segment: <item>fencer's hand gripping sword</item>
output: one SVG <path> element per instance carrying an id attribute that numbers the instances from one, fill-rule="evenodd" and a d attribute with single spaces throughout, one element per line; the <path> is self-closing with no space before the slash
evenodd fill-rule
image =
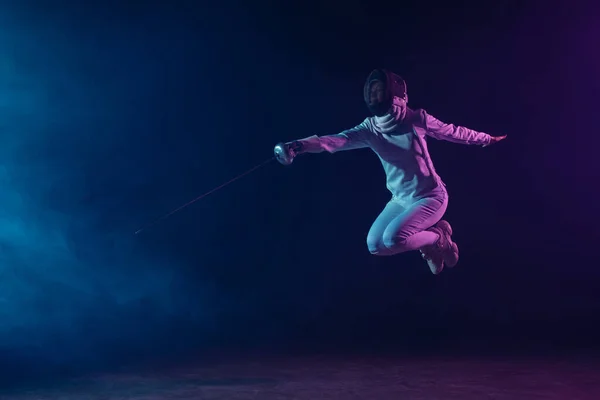
<path id="1" fill-rule="evenodd" d="M 290 165 L 293 161 L 296 156 L 302 152 L 304 145 L 298 141 L 294 141 L 288 144 L 278 143 L 274 149 L 275 157 L 281 164 L 286 165 Z"/>
<path id="2" fill-rule="evenodd" d="M 249 174 L 257 170 L 275 159 L 284 165 L 290 165 L 297 154 L 301 151 L 303 146 L 300 142 L 292 142 L 291 146 L 283 143 L 278 143 L 274 149 L 274 156 L 269 158 L 228 181 L 199 196 L 194 199 L 159 218 L 137 230 L 134 235 L 136 235 L 148 228 L 167 218 L 185 208 L 232 183 Z"/>
<path id="3" fill-rule="evenodd" d="M 279 143 L 275 146 L 274 151 L 275 157 L 277 161 L 284 165 L 290 165 L 293 161 L 293 157 L 289 152 L 286 145 L 283 143 Z"/>

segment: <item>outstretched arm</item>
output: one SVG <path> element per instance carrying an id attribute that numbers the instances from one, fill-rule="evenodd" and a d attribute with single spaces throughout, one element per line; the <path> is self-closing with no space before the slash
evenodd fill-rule
<path id="1" fill-rule="evenodd" d="M 444 140 L 461 144 L 468 144 L 488 146 L 505 138 L 507 136 L 498 137 L 494 137 L 486 133 L 480 132 L 464 127 L 446 123 L 443 122 L 423 111 L 425 119 L 425 128 L 426 134 L 439 140 Z"/>
<path id="2" fill-rule="evenodd" d="M 334 135 L 320 136 L 313 136 L 287 143 L 286 143 L 296 154 L 309 153 L 319 153 L 325 151 L 332 153 L 349 150 L 369 147 L 371 133 L 365 121 L 357 126 Z"/>

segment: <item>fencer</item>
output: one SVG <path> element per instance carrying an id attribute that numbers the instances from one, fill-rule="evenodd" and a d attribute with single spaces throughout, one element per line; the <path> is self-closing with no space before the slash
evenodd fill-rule
<path id="1" fill-rule="evenodd" d="M 374 255 L 387 256 L 415 250 L 419 250 L 433 274 L 439 274 L 445 266 L 454 267 L 459 260 L 459 248 L 452 238 L 452 227 L 443 217 L 448 205 L 448 195 L 445 184 L 435 170 L 426 142 L 427 137 L 462 144 L 488 146 L 503 140 L 506 136 L 496 136 L 441 121 L 422 109 L 414 110 L 409 108 L 406 83 L 399 75 L 385 69 L 375 69 L 368 75 L 363 92 L 364 100 L 371 115 L 354 127 L 333 135 L 314 136 L 275 145 L 275 158 L 282 164 L 290 165 L 298 155 L 307 153 L 336 152 L 369 147 L 379 158 L 385 172 L 387 188 L 391 194 L 390 199 L 372 225 L 366 239 L 369 252 Z"/>

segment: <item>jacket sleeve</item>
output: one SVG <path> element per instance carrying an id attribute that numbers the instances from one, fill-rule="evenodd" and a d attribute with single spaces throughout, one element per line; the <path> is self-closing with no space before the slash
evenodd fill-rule
<path id="1" fill-rule="evenodd" d="M 334 135 L 318 136 L 314 135 L 291 143 L 299 143 L 301 147 L 300 153 L 319 153 L 325 151 L 332 153 L 343 151 L 370 147 L 371 132 L 365 119 L 363 123 Z"/>
<path id="2" fill-rule="evenodd" d="M 471 145 L 488 145 L 491 139 L 490 135 L 485 133 L 476 131 L 468 128 L 451 124 L 445 123 L 423 111 L 424 115 L 425 130 L 427 135 L 439 140 L 444 140 L 456 143 Z"/>

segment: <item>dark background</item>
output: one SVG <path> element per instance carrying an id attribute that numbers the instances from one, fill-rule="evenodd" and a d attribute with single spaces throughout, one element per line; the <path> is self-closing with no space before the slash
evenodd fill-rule
<path id="1" fill-rule="evenodd" d="M 344 2 L 166 2 L 26 2 L 4 7 L 0 14 L 0 362 L 3 379 L 140 362 L 159 362 L 191 355 L 199 360 L 212 351 L 406 351 L 437 353 L 588 350 L 598 345 L 600 303 L 598 246 L 599 176 L 597 103 L 600 84 L 599 9 L 580 2 L 504 1 L 445 4 L 349 0 Z M 289 168 L 273 163 L 210 196 L 137 236 L 137 228 L 270 157 L 275 143 L 317 134 L 331 134 L 356 125 L 368 115 L 362 99 L 363 79 L 375 67 L 387 67 L 406 78 L 412 108 L 424 108 L 442 120 L 498 135 L 508 134 L 508 140 L 486 149 L 429 140 L 430 150 L 451 197 L 447 214 L 462 252 L 458 267 L 433 277 L 417 252 L 380 259 L 368 253 L 365 241 L 369 226 L 388 200 L 383 171 L 375 155 L 368 150 L 303 156 Z"/>

